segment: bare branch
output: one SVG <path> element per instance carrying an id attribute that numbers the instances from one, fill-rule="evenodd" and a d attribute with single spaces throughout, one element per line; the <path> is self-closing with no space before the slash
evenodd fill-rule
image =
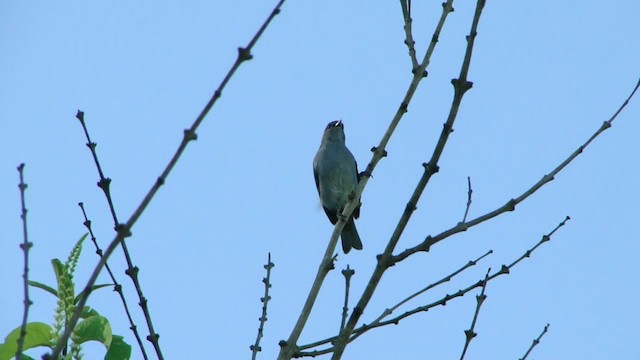
<path id="1" fill-rule="evenodd" d="M 584 143 L 580 146 L 561 163 L 548 174 L 545 175 L 531 187 L 519 196 L 508 201 L 502 206 L 494 210 L 467 222 L 459 223 L 455 226 L 435 236 L 428 236 L 423 242 L 392 257 L 390 261 L 394 264 L 405 259 L 414 253 L 422 251 L 428 252 L 431 246 L 450 236 L 467 230 L 470 228 L 506 212 L 515 210 L 516 205 L 520 203 L 533 194 L 548 182 L 554 180 L 555 176 L 584 151 L 587 146 L 604 131 L 610 127 L 612 123 L 626 106 L 640 86 L 640 78 L 633 90 L 624 102 L 612 116 L 599 127 L 597 131 Z"/>
<path id="2" fill-rule="evenodd" d="M 114 285 L 114 291 L 118 293 L 122 303 L 133 334 L 144 359 L 148 359 L 144 345 L 131 315 L 128 304 L 124 295 L 121 284 L 116 280 L 115 276 L 108 263 L 105 261 L 105 267 Z M 84 220 L 83 224 L 89 232 L 93 243 L 96 249 L 96 253 L 99 257 L 103 257 L 103 252 L 98 243 L 92 229 L 91 222 L 88 217 L 82 202 L 78 203 L 78 205 L 81 209 L 83 214 Z"/>
<path id="3" fill-rule="evenodd" d="M 418 296 L 440 285 L 448 282 L 453 278 L 467 269 L 477 264 L 480 260 L 493 253 L 493 249 L 486 252 L 486 253 L 474 260 L 470 260 L 464 265 L 458 269 L 439 280 L 412 294 L 399 302 L 390 308 L 385 309 L 370 325 L 378 323 L 390 315 L 401 306 Z M 335 340 L 335 337 L 333 337 L 298 347 L 300 350 L 304 350 L 325 344 Z M 354 335 L 350 340 L 351 342 L 364 333 L 362 332 Z"/>
<path id="4" fill-rule="evenodd" d="M 268 257 L 268 263 L 264 267 L 267 273 L 265 278 L 262 279 L 265 289 L 264 293 L 264 297 L 260 299 L 263 304 L 261 317 L 259 318 L 260 322 L 258 332 L 255 343 L 249 347 L 252 352 L 252 360 L 255 360 L 257 357 L 257 353 L 261 351 L 262 349 L 260 345 L 260 342 L 263 336 L 264 330 L 264 325 L 267 320 L 267 311 L 268 303 L 271 299 L 269 294 L 269 290 L 271 287 L 270 279 L 271 269 L 276 265 L 271 262 L 271 255 L 269 252 Z"/>
<path id="5" fill-rule="evenodd" d="M 345 278 L 345 295 L 341 320 L 340 331 L 344 328 L 348 314 L 349 306 L 349 301 L 350 283 L 351 277 L 355 274 L 355 270 L 351 269 L 348 264 L 346 269 L 342 270 L 342 273 Z"/>
<path id="6" fill-rule="evenodd" d="M 412 71 L 415 75 L 419 68 L 419 64 L 417 60 L 416 52 L 415 47 L 415 42 L 413 38 L 412 31 L 411 4 L 411 0 L 400 0 L 402 11 L 404 23 L 405 38 L 404 42 L 408 49 L 408 52 L 411 60 L 412 66 Z"/>
<path id="7" fill-rule="evenodd" d="M 527 356 L 530 354 L 534 347 L 538 345 L 539 344 L 541 339 L 545 334 L 547 332 L 550 325 L 551 324 L 547 324 L 544 328 L 541 333 L 537 338 L 533 340 L 532 344 L 527 351 L 523 357 L 518 360 L 526 360 Z"/>
<path id="8" fill-rule="evenodd" d="M 291 359 L 298 349 L 296 344 L 306 323 L 319 292 L 332 260 L 338 238 L 351 214 L 358 205 L 363 191 L 379 161 L 387 155 L 385 148 L 404 114 L 408 111 L 408 106 L 420 82 L 424 77 L 431 55 L 434 51 L 437 39 L 447 16 L 454 9 L 450 6 L 453 0 L 448 0 L 443 6 L 443 12 L 429 47 L 418 72 L 415 72 L 411 82 L 399 107 L 390 124 L 378 145 L 372 148 L 373 155 L 371 160 L 364 171 L 354 192 L 353 200 L 346 205 L 334 228 L 322 260 L 300 315 L 288 339 L 279 341 L 281 348 L 278 358 L 280 360 Z M 353 313 L 361 311 L 361 308 L 356 307 Z"/>
<path id="9" fill-rule="evenodd" d="M 486 298 L 485 292 L 489 275 L 491 268 L 489 268 L 482 283 L 482 289 L 480 295 L 475 296 L 477 302 L 476 307 L 470 328 L 464 331 L 465 333 L 465 342 L 463 350 L 461 355 L 460 360 L 463 360 L 471 340 L 477 336 L 477 334 L 475 331 L 475 325 L 476 325 L 481 306 Z"/>
<path id="10" fill-rule="evenodd" d="M 103 256 L 96 266 L 85 287 L 74 312 L 63 333 L 49 357 L 53 359 L 58 359 L 64 347 L 80 317 L 81 309 L 85 306 L 91 291 L 91 287 L 95 282 L 105 263 L 120 242 L 131 235 L 131 230 L 159 189 L 164 183 L 186 148 L 189 142 L 197 139 L 196 130 L 214 105 L 221 96 L 222 92 L 233 75 L 242 63 L 252 58 L 251 50 L 276 15 L 280 13 L 281 7 L 285 0 L 280 0 L 246 47 L 238 49 L 238 57 L 210 99 L 189 129 L 185 130 L 181 143 L 172 158 L 145 197 L 125 224 L 119 224 L 117 228 L 117 234 L 106 249 Z"/>
<path id="11" fill-rule="evenodd" d="M 454 96 L 448 117 L 429 163 L 424 164 L 425 171 L 414 191 L 382 255 L 378 257 L 378 262 L 369 282 L 364 291 L 346 326 L 335 343 L 335 347 L 332 360 L 340 359 L 355 327 L 362 313 L 375 291 L 384 272 L 389 265 L 392 253 L 410 218 L 416 207 L 417 203 L 432 175 L 438 171 L 438 163 L 450 134 L 453 130 L 453 126 L 463 95 L 473 85 L 467 79 L 473 47 L 477 33 L 477 28 L 485 1 L 478 0 L 475 13 L 467 40 L 467 46 L 464 59 L 461 68 L 459 78 L 451 80 L 454 87 Z M 447 6 L 443 6 L 443 16 L 447 10 Z M 368 177 L 364 177 L 365 182 Z"/>
<path id="12" fill-rule="evenodd" d="M 374 325 L 375 327 L 396 324 L 401 320 L 418 312 L 424 312 L 436 306 L 445 305 L 450 300 L 464 295 L 468 292 L 483 285 L 482 284 L 483 280 L 479 280 L 479 281 L 453 294 L 449 295 L 449 294 L 439 300 L 428 305 L 416 308 L 397 317 Z M 564 220 L 555 227 L 552 231 L 547 234 L 543 235 L 541 239 L 531 248 L 527 250 L 518 258 L 508 265 L 502 265 L 500 270 L 489 276 L 487 281 L 491 281 L 500 276 L 505 274 L 509 274 L 512 268 L 514 267 L 526 258 L 530 257 L 535 250 L 544 243 L 550 241 L 553 234 L 562 227 L 571 219 L 567 216 Z M 368 330 L 366 325 L 364 325 L 354 331 L 354 333 L 359 333 Z"/>
<path id="13" fill-rule="evenodd" d="M 361 334 L 374 328 L 392 325 L 398 325 L 400 321 L 417 313 L 422 312 L 426 312 L 435 307 L 440 306 L 444 306 L 449 301 L 462 296 L 477 288 L 482 287 L 485 282 L 490 282 L 499 277 L 510 273 L 510 271 L 524 259 L 530 257 L 535 250 L 544 243 L 550 241 L 553 234 L 562 227 L 563 227 L 570 218 L 568 216 L 550 232 L 546 234 L 531 248 L 527 250 L 518 258 L 508 265 L 502 265 L 499 271 L 495 272 L 487 278 L 478 281 L 452 294 L 448 294 L 436 301 L 426 305 L 415 308 L 389 320 L 368 324 L 364 324 L 354 330 L 352 335 L 349 340 L 350 342 L 358 338 Z M 330 347 L 321 350 L 305 352 L 300 352 L 295 354 L 297 357 L 322 355 L 334 351 L 334 347 Z M 339 335 L 305 346 L 305 348 L 309 348 L 336 341 L 339 337 Z"/>
<path id="14" fill-rule="evenodd" d="M 127 268 L 125 272 L 131 279 L 136 290 L 139 300 L 139 304 L 143 312 L 149 333 L 147 340 L 151 342 L 159 359 L 164 359 L 159 343 L 159 334 L 155 331 L 147 300 L 143 293 L 139 279 L 139 268 L 133 264 L 133 262 L 124 238 L 120 242 L 127 264 Z M 92 141 L 84 118 L 84 112 L 79 110 L 76 115 L 83 129 L 88 144 L 86 144 L 90 151 L 99 174 L 100 179 L 97 184 L 104 192 L 114 223 L 114 230 L 118 231 L 120 226 L 111 194 L 110 189 L 111 179 L 104 176 L 102 168 L 96 152 L 97 143 Z M 142 349 L 143 354 L 146 352 Z M 120 299 L 124 299 L 123 295 Z M 135 328 L 133 324 L 131 328 Z"/>
<path id="15" fill-rule="evenodd" d="M 468 183 L 467 203 L 466 205 L 465 212 L 463 218 L 461 222 L 462 223 L 466 222 L 467 217 L 470 207 L 472 203 L 472 195 L 473 191 L 472 189 L 470 177 L 469 176 L 467 177 Z"/>
<path id="16" fill-rule="evenodd" d="M 433 283 L 418 291 L 403 300 L 391 308 L 386 310 L 375 320 L 371 323 L 376 323 L 381 321 L 384 318 L 392 313 L 398 308 L 407 302 L 421 294 L 438 286 L 445 283 L 450 281 L 451 279 L 470 267 L 474 266 L 481 260 L 485 257 L 493 253 L 493 250 L 489 250 L 484 254 L 476 259 L 468 262 L 463 266 L 457 270 L 434 283 Z"/>
<path id="17" fill-rule="evenodd" d="M 16 360 L 21 359 L 24 346 L 25 339 L 27 332 L 26 328 L 28 319 L 29 309 L 33 303 L 29 296 L 29 264 L 29 250 L 34 244 L 28 240 L 27 211 L 25 197 L 25 191 L 28 186 L 24 181 L 24 170 L 25 164 L 21 163 L 17 168 L 20 181 L 18 186 L 20 191 L 21 209 L 21 213 L 20 217 L 23 225 L 23 242 L 19 245 L 23 252 L 24 265 L 23 272 L 23 289 L 24 293 L 23 306 L 23 314 L 19 336 L 17 340 L 17 350 L 15 354 Z"/>

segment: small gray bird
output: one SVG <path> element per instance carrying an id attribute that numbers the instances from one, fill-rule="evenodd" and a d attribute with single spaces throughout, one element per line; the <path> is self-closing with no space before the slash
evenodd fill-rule
<path id="1" fill-rule="evenodd" d="M 313 166 L 316 185 L 324 211 L 332 224 L 336 223 L 345 206 L 349 201 L 351 195 L 357 186 L 359 179 L 357 164 L 354 157 L 345 144 L 344 126 L 341 120 L 330 122 L 325 128 L 320 147 L 314 158 Z M 363 248 L 361 241 L 354 222 L 354 218 L 359 218 L 360 203 L 346 223 L 341 235 L 343 251 L 346 255 L 352 248 L 359 250 Z"/>

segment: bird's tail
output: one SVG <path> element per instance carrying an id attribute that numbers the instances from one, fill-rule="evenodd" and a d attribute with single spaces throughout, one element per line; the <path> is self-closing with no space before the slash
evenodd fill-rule
<path id="1" fill-rule="evenodd" d="M 343 250 L 345 254 L 349 252 L 352 248 L 358 250 L 362 250 L 363 246 L 356 228 L 353 218 L 350 218 L 343 229 L 341 236 L 342 240 L 342 244 Z"/>

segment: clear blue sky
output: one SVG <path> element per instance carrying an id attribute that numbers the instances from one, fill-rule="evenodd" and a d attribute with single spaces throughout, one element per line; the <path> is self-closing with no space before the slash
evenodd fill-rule
<path id="1" fill-rule="evenodd" d="M 247 359 L 257 331 L 264 264 L 270 251 L 274 260 L 272 296 L 260 359 L 273 359 L 296 320 L 332 230 L 319 204 L 310 166 L 326 122 L 343 118 L 348 145 L 363 169 L 400 102 L 411 76 L 398 2 L 289 1 L 254 50 L 254 59 L 241 67 L 156 198 L 135 227 L 129 244 L 166 358 Z M 17 164 L 25 161 L 31 249 L 31 279 L 53 284 L 50 258 L 65 258 L 76 240 L 85 232 L 77 202 L 84 201 L 100 244 L 107 244 L 114 235 L 106 202 L 96 184 L 98 177 L 74 113 L 83 110 L 107 176 L 113 179 L 112 191 L 119 218 L 126 220 L 165 166 L 182 136 L 235 59 L 237 46 L 245 46 L 276 1 L 113 3 L 7 1 L 0 6 L 0 279 L 0 336 L 4 336 L 21 322 L 22 263 Z M 640 235 L 638 231 L 640 99 L 635 98 L 610 129 L 560 175 L 514 211 L 440 243 L 429 254 L 419 254 L 388 271 L 362 320 L 369 323 L 385 308 L 492 248 L 495 253 L 457 280 L 406 305 L 405 310 L 427 303 L 480 279 L 489 266 L 495 269 L 519 256 L 570 214 L 572 221 L 510 274 L 490 283 L 468 358 L 514 359 L 521 356 L 546 323 L 552 324 L 532 358 L 581 359 L 640 359 L 637 343 Z M 475 84 L 465 97 L 453 133 L 440 164 L 399 245 L 400 251 L 454 225 L 461 219 L 466 201 L 466 176 L 472 177 L 474 193 L 471 218 L 492 210 L 530 187 L 587 139 L 619 106 L 638 80 L 640 59 L 637 30 L 640 3 L 635 0 L 574 2 L 540 1 L 487 1 L 468 78 Z M 460 0 L 449 18 L 429 68 L 430 76 L 423 82 L 366 189 L 358 226 L 365 250 L 339 256 L 338 270 L 349 264 L 356 270 L 351 294 L 358 298 L 414 187 L 438 137 L 452 98 L 450 79 L 457 76 L 474 5 Z M 389 359 L 458 358 L 476 303 L 472 294 L 392 327 L 371 331 L 347 348 L 345 359 Z M 300 343 L 305 343 L 333 335 L 339 326 L 343 288 L 340 271 L 330 273 Z M 106 288 L 90 297 L 89 304 L 112 320 L 113 330 L 134 344 L 118 297 Z M 414 2 L 414 35 L 422 55 L 440 14 L 440 1 Z M 31 321 L 52 322 L 55 302 L 50 295 L 32 289 Z M 119 249 L 111 261 L 133 307 L 137 302 Z M 83 285 L 98 258 L 87 242 L 75 280 Z M 99 358 L 104 352 L 97 344 L 85 348 L 89 358 Z M 136 324 L 144 330 L 143 317 L 135 308 Z"/>

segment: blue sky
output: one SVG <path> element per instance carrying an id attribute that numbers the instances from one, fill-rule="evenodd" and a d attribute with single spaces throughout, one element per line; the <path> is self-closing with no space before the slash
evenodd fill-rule
<path id="1" fill-rule="evenodd" d="M 343 118 L 349 148 L 364 169 L 399 104 L 411 78 L 399 3 L 290 1 L 254 49 L 254 59 L 241 66 L 160 192 L 135 226 L 129 244 L 166 358 L 249 358 L 260 315 L 263 269 L 269 251 L 276 265 L 261 359 L 274 358 L 295 322 L 332 230 L 317 200 L 311 165 L 326 122 Z M 6 293 L 0 299 L 0 336 L 4 336 L 21 321 L 22 263 L 17 164 L 26 162 L 27 200 L 31 254 L 31 279 L 53 284 L 52 257 L 64 258 L 85 230 L 77 203 L 84 201 L 99 242 L 105 246 L 114 236 L 108 208 L 97 183 L 98 177 L 75 114 L 83 110 L 106 175 L 113 179 L 112 192 L 119 218 L 127 220 L 169 160 L 183 136 L 235 59 L 237 47 L 245 45 L 268 14 L 275 1 L 112 3 L 7 1 L 0 7 L 0 219 L 0 281 Z M 479 280 L 489 268 L 512 262 L 569 214 L 572 220 L 510 274 L 490 283 L 467 358 L 511 359 L 520 357 L 547 322 L 552 324 L 532 358 L 628 359 L 640 357 L 636 339 L 640 238 L 637 226 L 640 175 L 637 158 L 640 106 L 635 98 L 610 128 L 553 181 L 512 212 L 453 237 L 387 271 L 361 321 L 370 323 L 382 310 L 493 248 L 494 254 L 446 286 L 413 300 L 403 310 L 426 304 Z M 466 95 L 442 160 L 399 244 L 400 251 L 455 225 L 462 217 L 466 200 L 466 177 L 471 176 L 474 192 L 470 218 L 482 215 L 525 191 L 579 146 L 617 109 L 638 80 L 637 20 L 640 2 L 628 0 L 615 2 L 488 1 L 480 25 L 469 76 L 475 85 Z M 338 256 L 337 268 L 356 268 L 351 295 L 359 297 L 406 204 L 439 135 L 452 98 L 451 81 L 458 73 L 475 4 L 459 1 L 447 21 L 425 79 L 416 94 L 365 191 L 358 227 L 365 250 Z M 348 347 L 345 358 L 459 358 L 476 300 L 470 295 L 391 327 L 371 331 Z M 339 326 L 344 284 L 337 270 L 328 276 L 300 343 L 331 337 Z M 414 35 L 421 58 L 440 14 L 440 1 L 413 2 Z M 104 289 L 91 297 L 88 303 L 109 318 L 115 331 L 134 344 L 116 294 Z M 30 320 L 52 322 L 55 302 L 50 295 L 34 290 Z M 138 301 L 125 273 L 120 249 L 110 261 L 133 307 Z M 84 283 L 98 258 L 87 242 L 76 275 L 77 286 Z M 90 359 L 104 354 L 97 344 L 85 348 Z M 138 310 L 134 314 L 138 328 L 146 328 Z"/>

